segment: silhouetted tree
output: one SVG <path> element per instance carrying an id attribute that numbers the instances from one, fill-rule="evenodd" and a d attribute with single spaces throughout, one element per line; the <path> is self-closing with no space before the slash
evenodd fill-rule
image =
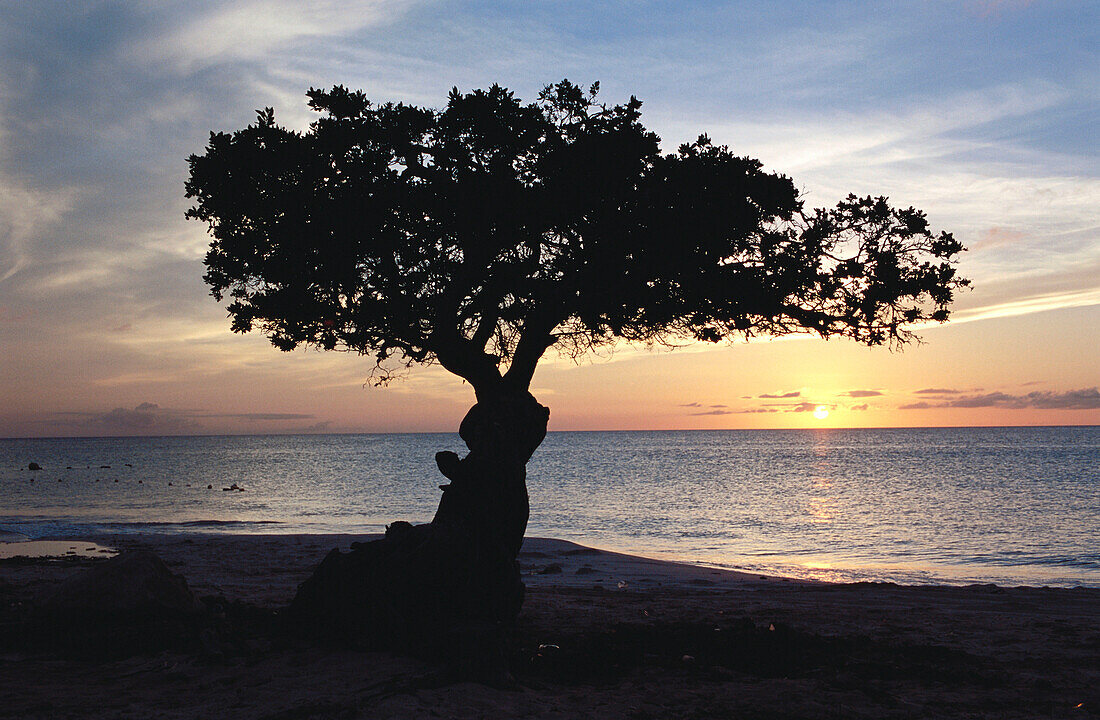
<path id="1" fill-rule="evenodd" d="M 204 155 L 191 156 L 187 195 L 196 202 L 187 215 L 208 223 L 212 238 L 205 277 L 218 301 L 227 299 L 234 332 L 260 329 L 282 351 L 302 345 L 372 354 L 382 381 L 402 366 L 437 363 L 470 383 L 478 401 L 460 425 L 470 455 L 438 454 L 439 469 L 450 479 L 432 526 L 394 528 L 385 552 L 390 569 L 357 588 L 362 597 L 387 583 L 408 588 L 421 582 L 392 574 L 450 573 L 449 609 L 419 606 L 415 612 L 500 620 L 515 616 L 522 597 L 515 564 L 529 515 L 524 466 L 544 437 L 549 413 L 527 392 L 539 360 L 551 347 L 574 357 L 619 340 L 664 344 L 803 332 L 850 338 L 869 345 L 905 343 L 915 323 L 946 320 L 953 291 L 966 283 L 951 264 L 963 247 L 948 233 L 932 234 L 923 212 L 891 207 L 884 198 L 850 196 L 832 209 L 806 210 L 792 181 L 703 137 L 663 155 L 657 136 L 641 125 L 639 100 L 611 106 L 597 101 L 598 84 L 586 91 L 564 80 L 543 90 L 536 103 L 525 104 L 499 85 L 465 94 L 454 89 L 443 110 L 370 102 L 362 92 L 309 90 L 309 105 L 322 115 L 303 133 L 278 126 L 271 108 L 260 112 L 255 123 L 233 134 L 212 133 Z M 416 614 L 407 607 L 386 612 L 404 623 Z M 439 588 L 425 581 L 416 587 L 429 595 Z"/>

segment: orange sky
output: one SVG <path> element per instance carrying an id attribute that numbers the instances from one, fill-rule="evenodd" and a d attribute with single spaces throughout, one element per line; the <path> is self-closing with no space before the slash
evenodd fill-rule
<path id="1" fill-rule="evenodd" d="M 790 339 L 723 346 L 695 346 L 669 351 L 623 348 L 609 357 L 574 362 L 548 355 L 536 374 L 532 392 L 551 409 L 551 430 L 935 426 L 1097 423 L 1095 336 L 1100 310 L 1096 306 L 953 324 L 924 330 L 924 342 L 897 353 L 840 340 Z M 439 368 L 418 369 L 384 389 L 365 386 L 368 363 L 351 355 L 310 351 L 279 353 L 258 336 L 236 336 L 217 328 L 211 336 L 152 348 L 132 338 L 91 345 L 76 337 L 69 358 L 20 357 L 23 367 L 6 366 L 0 372 L 14 376 L 6 391 L 12 406 L 31 408 L 27 414 L 5 413 L 0 433 L 50 435 L 198 433 L 454 431 L 473 398 L 471 389 Z M 821 404 L 830 410 L 829 418 L 817 421 L 809 410 Z M 159 365 L 149 369 L 147 353 L 159 358 Z M 924 402 L 925 409 L 902 409 Z"/>

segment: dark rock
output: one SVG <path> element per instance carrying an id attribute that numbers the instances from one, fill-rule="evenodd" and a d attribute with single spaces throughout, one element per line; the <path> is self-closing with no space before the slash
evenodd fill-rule
<path id="1" fill-rule="evenodd" d="M 224 646 L 220 640 L 216 631 L 213 628 L 207 627 L 201 630 L 199 634 L 199 643 L 203 654 L 210 657 L 220 657 L 224 655 Z"/>
<path id="2" fill-rule="evenodd" d="M 545 566 L 538 571 L 538 574 L 544 575 L 557 574 L 561 574 L 563 570 L 561 565 L 556 563 L 552 563 Z"/>
<path id="3" fill-rule="evenodd" d="M 287 615 L 292 625 L 343 644 L 424 649 L 435 644 L 456 644 L 455 632 L 468 632 L 471 627 L 482 627 L 476 635 L 495 634 L 494 623 L 511 621 L 518 612 L 524 592 L 516 562 L 502 558 L 497 562 L 477 562 L 443 529 L 430 524 L 414 525 L 398 521 L 388 527 L 385 539 L 353 544 L 350 553 L 333 549 L 299 589 Z"/>
<path id="4" fill-rule="evenodd" d="M 396 521 L 386 526 L 385 537 L 393 541 L 400 541 L 404 538 L 407 538 L 409 533 L 415 532 L 413 525 L 406 521 Z M 356 542 L 353 547 L 362 544 Z"/>
<path id="5" fill-rule="evenodd" d="M 153 553 L 145 551 L 135 551 L 125 553 L 104 562 L 63 582 L 45 597 L 41 605 L 42 610 L 51 614 L 63 614 L 70 617 L 93 615 L 107 616 L 138 612 L 154 614 L 191 614 L 199 611 L 202 607 L 189 588 L 185 579 L 170 572 L 162 560 Z"/>
<path id="6" fill-rule="evenodd" d="M 598 571 L 590 566 L 586 565 L 577 569 L 575 573 L 577 575 L 585 575 L 594 574 Z"/>
<path id="7" fill-rule="evenodd" d="M 453 481 L 460 475 L 461 461 L 458 455 L 451 451 L 443 451 L 436 453 L 435 458 L 438 467 L 441 473 L 447 478 Z"/>
<path id="8" fill-rule="evenodd" d="M 30 462 L 28 465 L 28 470 L 31 471 L 37 471 L 41 470 L 41 466 L 35 462 Z"/>

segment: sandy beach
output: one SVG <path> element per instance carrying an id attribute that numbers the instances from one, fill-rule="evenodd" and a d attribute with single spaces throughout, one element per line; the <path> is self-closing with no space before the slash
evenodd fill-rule
<path id="1" fill-rule="evenodd" d="M 247 630 L 190 648 L 156 648 L 115 657 L 90 657 L 8 640 L 0 653 L 0 717 L 11 718 L 493 718 L 923 718 L 927 717 L 1082 718 L 1100 714 L 1100 589 L 909 586 L 802 582 L 640 558 L 548 539 L 528 538 L 521 555 L 527 594 L 511 656 L 511 681 L 486 684 L 456 676 L 450 669 L 401 655 L 273 641 L 263 634 L 264 621 L 289 602 L 297 588 L 327 551 L 367 536 L 136 535 L 83 537 L 102 546 L 153 551 L 201 597 L 218 603 Z M 0 559 L 0 620 L 7 632 L 60 582 L 104 560 L 72 557 L 66 560 Z"/>

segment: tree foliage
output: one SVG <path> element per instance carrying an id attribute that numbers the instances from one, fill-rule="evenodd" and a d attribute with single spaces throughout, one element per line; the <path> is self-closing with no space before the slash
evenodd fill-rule
<path id="1" fill-rule="evenodd" d="M 483 392 L 527 387 L 539 358 L 552 346 L 575 356 L 618 339 L 647 343 L 714 342 L 733 337 L 801 332 L 848 337 L 869 345 L 907 342 L 916 323 L 946 320 L 954 291 L 968 282 L 956 276 L 954 259 L 963 248 L 949 233 L 933 233 L 922 211 L 891 207 L 885 198 L 850 196 L 833 208 L 808 210 L 791 180 L 704 137 L 663 154 L 656 135 L 641 125 L 638 99 L 612 106 L 597 100 L 598 84 L 587 90 L 565 81 L 548 87 L 529 105 L 499 86 L 467 93 L 453 89 L 443 110 L 372 101 L 343 87 L 308 91 L 309 105 L 321 114 L 305 133 L 278 126 L 271 109 L 262 110 L 253 124 L 232 134 L 212 133 L 204 155 L 191 156 L 187 195 L 195 201 L 188 215 L 208 223 L 212 237 L 205 278 L 219 302 L 227 297 L 234 331 L 262 330 L 280 350 L 305 345 L 373 354 L 379 366 L 438 362 Z"/>

